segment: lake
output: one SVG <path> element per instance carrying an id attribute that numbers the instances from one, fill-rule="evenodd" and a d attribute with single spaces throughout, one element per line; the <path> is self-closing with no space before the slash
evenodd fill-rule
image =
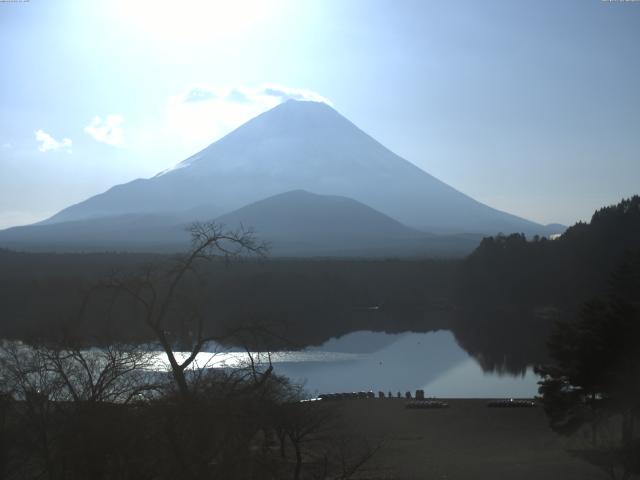
<path id="1" fill-rule="evenodd" d="M 311 397 L 322 393 L 364 391 L 402 392 L 423 389 L 427 396 L 460 398 L 532 397 L 536 395 L 538 378 L 530 369 L 522 376 L 483 372 L 479 364 L 458 345 L 452 333 L 448 331 L 390 334 L 381 332 L 357 331 L 328 341 L 320 346 L 292 352 L 278 352 L 271 354 L 274 371 L 304 385 L 305 389 Z M 242 352 L 224 352 L 219 354 L 201 353 L 198 357 L 198 366 L 236 366 L 247 361 L 248 355 Z M 265 354 L 254 353 L 255 360 L 266 361 Z"/>

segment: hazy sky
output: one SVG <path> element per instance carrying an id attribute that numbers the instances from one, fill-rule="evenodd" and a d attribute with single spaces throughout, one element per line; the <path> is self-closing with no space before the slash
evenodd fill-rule
<path id="1" fill-rule="evenodd" d="M 0 28 L 2 75 L 0 94 L 0 228 L 35 221 L 119 183 L 154 174 L 177 163 L 251 117 L 289 97 L 326 99 L 341 113 L 393 151 L 437 177 L 486 204 L 544 223 L 588 219 L 594 209 L 640 191 L 640 2 L 588 0 L 483 1 L 265 0 L 196 1 L 110 0 L 101 2 L 32 0 L 22 3 L 0 3 Z M 196 95 L 209 101 L 190 102 Z"/>

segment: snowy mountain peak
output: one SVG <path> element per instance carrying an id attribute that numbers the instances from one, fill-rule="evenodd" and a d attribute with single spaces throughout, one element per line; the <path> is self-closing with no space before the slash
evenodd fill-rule
<path id="1" fill-rule="evenodd" d="M 325 103 L 289 100 L 259 115 L 168 171 L 149 179 L 142 179 L 114 187 L 108 191 L 68 208 L 51 218 L 48 223 L 109 215 L 185 211 L 200 205 L 212 205 L 220 213 L 230 212 L 251 203 L 288 191 L 303 190 L 323 195 L 334 195 L 352 198 L 408 226 L 425 231 L 455 233 L 539 232 L 542 226 L 491 208 L 472 199 L 437 179 L 390 151 Z"/>

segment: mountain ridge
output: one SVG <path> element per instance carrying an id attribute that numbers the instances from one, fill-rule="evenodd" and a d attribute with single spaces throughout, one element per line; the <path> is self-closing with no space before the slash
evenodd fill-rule
<path id="1" fill-rule="evenodd" d="M 359 201 L 409 226 L 426 231 L 449 233 L 469 232 L 491 234 L 501 232 L 522 231 L 526 233 L 544 233 L 544 226 L 492 208 L 478 202 L 425 172 L 410 162 L 393 153 L 326 104 L 290 100 L 250 120 L 222 138 L 168 170 L 148 179 L 139 179 L 113 187 L 107 191 L 65 209 L 42 223 L 48 223 L 120 213 L 140 213 L 158 211 L 181 211 L 205 203 L 214 204 L 220 213 L 226 213 L 252 202 L 286 191 L 301 189 L 320 194 L 346 196 Z"/>
<path id="2" fill-rule="evenodd" d="M 428 246 L 437 254 L 444 252 L 469 252 L 471 241 L 479 241 L 482 235 L 514 232 L 545 235 L 563 230 L 557 225 L 544 226 L 489 207 L 458 191 L 392 152 L 325 103 L 289 101 L 255 117 L 176 166 L 147 179 L 138 179 L 119 185 L 63 210 L 46 220 L 30 226 L 18 227 L 0 232 L 0 242 L 15 248 L 49 245 L 56 249 L 107 250 L 133 248 L 137 251 L 178 248 L 184 245 L 180 228 L 193 221 L 214 219 L 256 227 L 278 241 L 277 254 L 342 255 L 346 254 L 429 255 Z M 329 231 L 336 234 L 325 238 L 324 244 L 319 239 Z M 438 241 L 427 233 L 442 236 Z M 340 245 L 347 238 L 351 244 Z"/>
<path id="3" fill-rule="evenodd" d="M 263 199 L 221 216 L 213 217 L 203 208 L 197 220 L 205 222 L 213 220 L 227 229 L 233 230 L 244 226 L 254 228 L 256 237 L 270 244 L 270 255 L 276 257 L 351 257 L 436 256 L 441 257 L 460 256 L 471 252 L 480 241 L 480 236 L 436 236 L 407 227 L 393 219 L 355 200 L 345 197 L 320 195 L 300 190 L 294 190 Z M 41 251 L 124 251 L 141 253 L 182 251 L 189 247 L 187 214 L 129 214 L 12 228 L 0 232 L 0 246 Z"/>

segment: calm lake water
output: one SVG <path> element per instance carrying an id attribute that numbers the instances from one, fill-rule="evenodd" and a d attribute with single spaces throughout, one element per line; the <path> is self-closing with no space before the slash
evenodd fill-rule
<path id="1" fill-rule="evenodd" d="M 530 370 L 523 376 L 500 375 L 496 373 L 484 373 L 479 365 L 456 342 L 452 333 L 447 331 L 416 333 L 389 334 L 378 332 L 360 331 L 332 339 L 318 347 L 309 348 L 299 352 L 281 352 L 273 354 L 271 359 L 276 373 L 284 375 L 297 382 L 301 382 L 310 396 L 315 396 L 321 393 L 363 391 L 404 392 L 408 390 L 424 389 L 426 395 L 451 398 L 458 397 L 485 398 L 516 397 L 532 397 L 537 394 L 537 376 Z M 247 361 L 246 352 L 227 352 L 213 356 L 209 353 L 202 353 L 198 358 L 199 366 L 235 366 Z M 266 361 L 265 355 L 255 354 L 255 359 Z"/>

